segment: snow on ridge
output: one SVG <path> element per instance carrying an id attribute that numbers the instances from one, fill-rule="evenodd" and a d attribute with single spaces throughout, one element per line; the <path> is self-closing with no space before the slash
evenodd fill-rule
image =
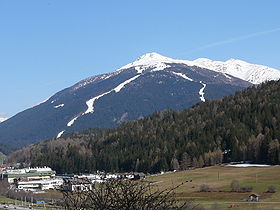
<path id="1" fill-rule="evenodd" d="M 64 107 L 64 104 L 60 104 L 55 106 L 53 107 L 56 108 Z"/>
<path id="2" fill-rule="evenodd" d="M 148 53 L 140 57 L 135 61 L 124 66 L 118 69 L 117 71 L 121 71 L 125 69 L 128 69 L 134 67 L 138 74 L 139 72 L 140 74 L 147 69 L 152 69 L 152 71 L 159 71 L 164 69 L 170 66 L 165 63 L 173 63 L 177 60 L 163 56 L 157 53 Z"/>
<path id="3" fill-rule="evenodd" d="M 201 81 L 200 80 L 200 84 L 204 85 L 203 86 L 199 91 L 200 99 L 202 102 L 205 102 L 204 93 L 205 95 L 204 89 L 206 88 L 206 84 Z"/>
<path id="4" fill-rule="evenodd" d="M 0 120 L 0 124 L 1 123 L 7 120 L 9 118 L 2 118 L 1 116 Z"/>
<path id="5" fill-rule="evenodd" d="M 170 62 L 173 63 L 174 61 L 175 60 L 161 55 L 157 53 L 148 53 L 140 57 L 135 61 L 124 66 L 119 69 L 119 70 L 123 69 L 127 69 L 133 67 L 146 66 L 150 66 L 152 64 L 160 63 L 164 62 L 166 63 Z"/>
<path id="6" fill-rule="evenodd" d="M 163 70 L 171 66 L 169 65 L 164 64 L 166 63 L 159 63 L 150 67 L 147 68 L 152 68 L 151 72 L 154 72 Z"/>
<path id="7" fill-rule="evenodd" d="M 173 74 L 181 77 L 187 80 L 192 81 L 194 80 L 191 78 L 190 78 L 184 74 L 183 73 L 173 72 L 174 71 L 170 72 L 173 73 Z"/>
<path id="8" fill-rule="evenodd" d="M 214 61 L 210 59 L 204 58 L 200 58 L 192 61 L 186 60 L 182 60 L 169 58 L 161 55 L 157 53 L 148 53 L 138 58 L 136 61 L 135 61 L 124 66 L 117 70 L 118 71 L 134 67 L 137 72 L 141 73 L 147 69 L 155 69 L 151 71 L 162 70 L 170 66 L 166 64 L 172 63 L 183 64 L 190 66 L 196 66 L 202 68 L 210 69 L 210 70 L 223 73 L 229 80 L 231 75 L 235 77 L 249 82 L 253 84 L 259 84 L 266 81 L 272 80 L 276 80 L 280 79 L 280 71 L 263 65 L 251 64 L 241 60 L 234 59 L 230 59 L 226 61 Z"/>
<path id="9" fill-rule="evenodd" d="M 266 81 L 272 80 L 276 80 L 280 79 L 280 71 L 263 65 L 251 64 L 241 60 L 234 59 L 230 59 L 226 61 L 214 61 L 210 59 L 204 58 L 199 58 L 195 60 L 186 60 L 174 59 L 161 55 L 157 53 L 153 52 L 154 53 L 148 53 L 140 57 L 135 61 L 124 66 L 111 73 L 104 74 L 93 76 L 79 82 L 71 87 L 72 90 L 76 90 L 94 82 L 100 80 L 105 80 L 120 73 L 121 72 L 126 69 L 133 68 L 137 71 L 137 74 L 142 74 L 146 69 L 151 69 L 151 71 L 159 71 L 168 68 L 170 63 L 183 64 L 189 66 L 197 66 L 197 67 L 210 69 L 210 70 L 223 73 L 229 79 L 231 79 L 229 75 L 249 82 L 253 84 L 259 84 Z"/>
<path id="10" fill-rule="evenodd" d="M 224 73 L 225 75 L 227 74 L 252 83 L 253 84 L 259 84 L 263 82 L 272 80 L 276 80 L 280 79 L 280 71 L 266 66 L 255 64 L 251 64 L 247 62 L 241 60 L 235 59 L 230 59 L 224 62 L 222 61 L 215 61 L 205 58 L 200 58 L 193 61 L 193 64 L 200 67 L 209 69 L 218 72 Z"/>
<path id="11" fill-rule="evenodd" d="M 64 129 L 63 131 L 59 132 L 56 138 L 60 138 L 63 134 L 65 131 Z"/>

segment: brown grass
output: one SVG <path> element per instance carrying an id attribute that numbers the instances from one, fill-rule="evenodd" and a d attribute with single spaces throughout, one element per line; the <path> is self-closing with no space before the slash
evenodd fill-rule
<path id="1" fill-rule="evenodd" d="M 150 177 L 146 179 L 158 183 L 154 185 L 159 189 L 169 189 L 179 185 L 182 183 L 186 183 L 175 190 L 176 199 L 183 201 L 191 199 L 199 203 L 204 203 L 206 207 L 210 208 L 212 204 L 216 203 L 221 204 L 226 209 L 231 202 L 237 202 L 240 207 L 247 209 L 248 206 L 252 207 L 256 206 L 263 209 L 268 209 L 273 207 L 273 209 L 280 209 L 280 171 L 280 166 L 262 167 L 251 167 L 243 168 L 229 167 L 221 165 L 222 166 L 216 166 L 199 169 L 182 171 Z M 231 192 L 230 184 L 232 180 L 238 180 L 241 186 L 252 186 L 253 190 L 252 192 L 260 194 L 261 203 L 248 203 L 246 200 L 251 193 L 243 193 Z M 213 192 L 199 192 L 199 187 L 204 184 L 215 190 Z M 265 193 L 269 185 L 272 185 L 276 187 L 277 191 L 276 193 Z M 279 202 L 279 203 L 268 203 L 270 202 Z"/>

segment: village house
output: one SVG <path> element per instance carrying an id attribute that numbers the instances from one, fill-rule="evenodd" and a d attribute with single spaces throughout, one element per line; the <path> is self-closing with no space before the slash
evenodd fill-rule
<path id="1" fill-rule="evenodd" d="M 62 188 L 63 188 L 64 191 L 88 191 L 92 190 L 92 185 L 94 185 L 90 182 L 86 180 L 82 179 L 74 178 L 76 179 L 72 179 L 64 180 L 64 184 Z"/>

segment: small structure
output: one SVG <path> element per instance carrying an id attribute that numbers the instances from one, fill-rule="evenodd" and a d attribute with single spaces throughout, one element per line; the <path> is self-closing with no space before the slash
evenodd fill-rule
<path id="1" fill-rule="evenodd" d="M 248 201 L 256 202 L 260 201 L 259 200 L 260 195 L 255 193 L 254 193 L 250 195 Z"/>
<path id="2" fill-rule="evenodd" d="M 141 180 L 145 179 L 145 174 L 143 173 L 134 173 L 133 175 L 135 176 L 131 179 L 134 180 Z"/>
<path id="3" fill-rule="evenodd" d="M 87 180 L 79 179 L 75 178 L 75 179 L 64 180 L 64 184 L 63 189 L 65 191 L 88 191 L 92 190 L 92 186 L 93 184 Z"/>

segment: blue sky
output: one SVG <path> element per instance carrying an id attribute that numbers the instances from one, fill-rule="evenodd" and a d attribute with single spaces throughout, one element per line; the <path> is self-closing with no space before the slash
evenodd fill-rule
<path id="1" fill-rule="evenodd" d="M 194 0 L 143 0 L 139 1 L 131 0 L 100 0 L 0 0 L 0 117 L 10 117 L 15 114 L 42 101 L 57 92 L 87 77 L 102 73 L 110 72 L 124 65 L 133 61 L 138 57 L 149 52 L 157 52 L 168 57 L 191 60 L 201 57 L 205 57 L 215 60 L 226 60 L 232 58 L 241 59 L 252 63 L 261 64 L 280 69 L 279 51 L 280 47 L 280 1 L 276 0 Z"/>

